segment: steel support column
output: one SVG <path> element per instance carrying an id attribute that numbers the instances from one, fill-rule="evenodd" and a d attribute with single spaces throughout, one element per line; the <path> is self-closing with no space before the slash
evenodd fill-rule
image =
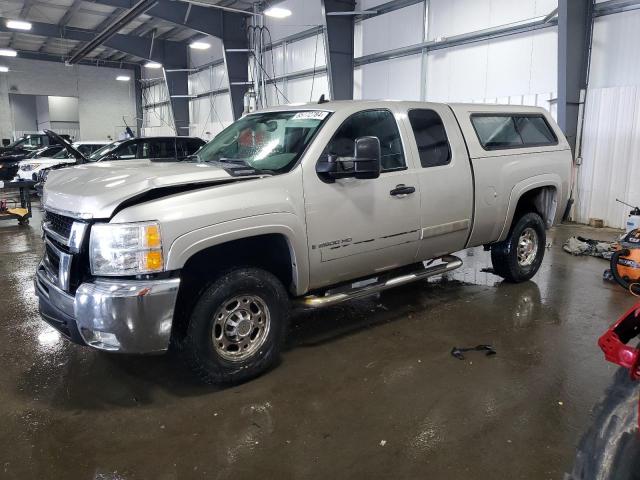
<path id="1" fill-rule="evenodd" d="M 171 43 L 173 44 L 166 45 L 162 53 L 162 63 L 164 67 L 164 73 L 171 104 L 176 132 L 177 135 L 189 135 L 189 117 L 188 66 L 187 45 Z"/>
<path id="2" fill-rule="evenodd" d="M 244 96 L 247 91 L 249 78 L 248 75 L 249 49 L 248 39 L 246 31 L 246 17 L 239 15 L 223 15 L 222 39 L 224 52 L 224 60 L 228 78 L 232 109 L 234 120 L 240 119 L 244 109 Z"/>
<path id="3" fill-rule="evenodd" d="M 134 79 L 135 83 L 134 90 L 136 109 L 136 136 L 142 136 L 143 120 L 142 88 L 141 80 L 142 78 L 141 66 L 137 65 L 134 69 Z"/>
<path id="4" fill-rule="evenodd" d="M 558 92 L 557 113 L 558 123 L 565 134 L 573 150 L 575 151 L 580 103 L 580 93 L 582 89 L 586 88 L 588 49 L 591 24 L 592 4 L 591 0 L 559 0 L 558 5 Z"/>
<path id="5" fill-rule="evenodd" d="M 350 12 L 355 10 L 355 0 L 322 0 L 322 5 L 325 30 L 325 40 L 329 78 L 330 97 L 334 100 L 353 100 L 354 76 L 353 64 L 354 56 L 354 17 L 350 15 L 328 15 L 335 12 Z"/>
<path id="6" fill-rule="evenodd" d="M 248 52 L 229 52 L 230 49 L 249 49 L 246 31 L 246 23 L 251 13 L 244 14 L 219 9 L 214 6 L 210 7 L 169 0 L 158 0 L 157 4 L 145 13 L 150 16 L 208 35 L 222 39 L 225 55 L 225 63 L 230 84 L 230 93 L 233 113 L 235 120 L 242 115 L 244 96 L 248 87 Z M 93 0 L 97 3 L 118 7 L 130 8 L 134 0 Z"/>

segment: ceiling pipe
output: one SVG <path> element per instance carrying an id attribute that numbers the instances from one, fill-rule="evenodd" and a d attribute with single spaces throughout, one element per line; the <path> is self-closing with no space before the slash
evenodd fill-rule
<path id="1" fill-rule="evenodd" d="M 139 16 L 157 4 L 159 0 L 140 0 L 137 4 L 117 18 L 114 22 L 107 27 L 77 52 L 67 61 L 67 65 L 74 65 L 83 59 L 94 50 L 115 35 Z"/>

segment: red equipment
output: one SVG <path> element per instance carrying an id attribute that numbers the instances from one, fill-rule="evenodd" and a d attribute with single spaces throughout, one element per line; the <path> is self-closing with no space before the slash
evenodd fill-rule
<path id="1" fill-rule="evenodd" d="M 605 334 L 600 337 L 598 344 L 605 354 L 606 360 L 626 368 L 630 370 L 631 378 L 635 380 L 640 379 L 640 348 L 635 348 L 625 345 L 631 340 L 640 334 L 640 301 L 624 314 Z"/>
<path id="2" fill-rule="evenodd" d="M 598 344 L 603 351 L 605 355 L 606 360 L 630 370 L 630 375 L 633 380 L 640 380 L 640 349 L 625 345 L 634 338 L 640 335 L 640 301 L 629 310 L 603 335 L 599 339 Z M 640 427 L 640 414 L 639 416 L 639 429 Z"/>

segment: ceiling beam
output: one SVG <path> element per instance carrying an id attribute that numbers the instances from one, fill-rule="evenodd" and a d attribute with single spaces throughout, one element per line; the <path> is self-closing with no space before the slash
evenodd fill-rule
<path id="1" fill-rule="evenodd" d="M 58 23 L 58 27 L 65 27 L 76 13 L 77 13 L 80 8 L 82 4 L 82 0 L 74 0 L 73 4 L 69 8 L 65 13 Z M 42 44 L 38 52 L 44 52 L 47 48 L 49 46 L 49 42 L 50 38 L 47 38 Z"/>
<path id="2" fill-rule="evenodd" d="M 64 60 L 61 56 L 38 52 L 32 51 L 18 50 L 18 54 L 19 58 L 32 60 L 49 61 L 59 63 L 64 63 Z M 81 65 L 96 66 L 102 66 L 112 68 L 133 69 L 139 64 L 122 62 L 111 62 L 103 60 L 84 59 L 80 63 Z"/>
<path id="3" fill-rule="evenodd" d="M 151 38 L 140 37 L 121 34 L 115 34 L 111 38 L 104 42 L 104 46 L 128 54 L 144 59 L 157 61 L 162 56 L 165 49 L 171 48 L 172 44 L 183 45 L 183 42 L 173 42 L 156 38 L 153 42 L 153 52 L 151 52 Z M 26 35 L 34 35 L 51 38 L 61 38 L 83 42 L 88 42 L 95 38 L 96 32 L 85 29 L 62 27 L 56 25 L 38 22 L 32 22 L 32 29 L 28 32 L 21 32 Z M 6 27 L 5 18 L 0 17 L 0 32 L 13 32 Z"/>
<path id="4" fill-rule="evenodd" d="M 68 63 L 73 64 L 77 62 L 92 52 L 95 48 L 104 44 L 117 34 L 118 31 L 125 27 L 150 8 L 157 4 L 157 0 L 140 0 L 130 9 L 120 16 L 111 24 L 99 33 L 91 40 L 86 43 L 78 52 L 74 53 L 68 61 Z M 122 51 L 127 51 L 120 48 L 118 49 Z"/>

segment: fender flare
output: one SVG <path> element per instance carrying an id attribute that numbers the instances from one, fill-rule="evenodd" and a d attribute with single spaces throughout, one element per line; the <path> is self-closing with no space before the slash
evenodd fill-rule
<path id="1" fill-rule="evenodd" d="M 510 194 L 508 207 L 506 216 L 501 233 L 497 241 L 504 241 L 508 234 L 515 214 L 517 205 L 522 196 L 532 190 L 543 187 L 551 187 L 555 188 L 557 193 L 556 198 L 556 205 L 551 222 L 555 223 L 558 212 L 558 203 L 563 194 L 562 187 L 562 181 L 559 175 L 555 174 L 543 174 L 528 178 L 517 183 L 512 189 Z"/>
<path id="2" fill-rule="evenodd" d="M 180 270 L 192 256 L 208 248 L 213 247 L 237 240 L 269 234 L 283 235 L 289 248 L 293 280 L 295 287 L 294 295 L 302 295 L 307 291 L 309 283 L 309 266 L 308 251 L 306 241 L 306 231 L 296 215 L 287 213 L 275 213 L 252 216 L 199 228 L 176 238 L 169 248 L 166 261 L 168 270 Z"/>

